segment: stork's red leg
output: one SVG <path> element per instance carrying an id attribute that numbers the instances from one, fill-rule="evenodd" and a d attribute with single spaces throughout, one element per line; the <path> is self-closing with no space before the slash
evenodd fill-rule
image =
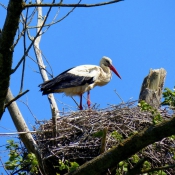
<path id="1" fill-rule="evenodd" d="M 87 96 L 87 104 L 90 109 L 91 102 L 90 101 L 90 91 L 88 91 Z"/>
<path id="2" fill-rule="evenodd" d="M 82 103 L 82 93 L 80 96 L 80 104 L 79 109 L 82 110 L 83 110 Z"/>

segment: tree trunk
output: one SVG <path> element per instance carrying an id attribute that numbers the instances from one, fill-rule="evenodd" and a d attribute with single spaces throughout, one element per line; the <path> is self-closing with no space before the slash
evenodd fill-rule
<path id="1" fill-rule="evenodd" d="M 39 151 L 37 147 L 37 145 L 30 132 L 25 134 L 20 134 L 20 137 L 22 141 L 26 148 L 27 148 L 28 152 L 30 152 L 34 153 L 38 161 L 40 169 L 42 173 L 42 174 L 46 175 L 45 169 L 43 163 L 40 152 Z M 27 126 L 23 117 L 16 103 L 17 102 L 13 102 L 8 106 L 8 110 L 14 123 L 16 128 L 18 132 L 26 132 L 30 131 Z M 14 98 L 9 88 L 8 91 L 6 99 L 6 103 L 8 103 L 12 100 L 14 99 Z"/>
<path id="2" fill-rule="evenodd" d="M 142 85 L 139 97 L 139 101 L 143 100 L 155 108 L 158 108 L 160 106 L 162 94 L 163 87 L 165 79 L 166 74 L 166 70 L 162 68 L 158 69 L 156 69 L 154 70 L 150 69 L 149 75 L 145 77 L 143 82 Z"/>
<path id="3" fill-rule="evenodd" d="M 12 62 L 13 50 L 14 48 L 12 47 L 16 33 L 17 29 L 19 25 L 20 15 L 22 11 L 23 0 L 10 0 L 8 6 L 7 11 L 7 15 L 4 26 L 3 27 L 0 39 L 0 120 L 2 116 L 4 111 L 4 106 L 7 93 L 9 85 L 11 70 Z"/>

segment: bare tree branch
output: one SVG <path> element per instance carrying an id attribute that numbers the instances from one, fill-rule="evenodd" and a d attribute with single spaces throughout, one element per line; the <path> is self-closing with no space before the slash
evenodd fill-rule
<path id="1" fill-rule="evenodd" d="M 36 40 L 35 39 L 34 45 L 34 49 L 36 56 L 38 64 L 39 68 L 43 81 L 47 81 L 48 79 L 48 77 L 46 71 L 43 69 L 41 68 L 43 67 L 45 67 L 42 59 L 42 56 L 39 45 L 41 39 L 41 34 Z M 48 101 L 49 99 L 52 115 L 52 120 L 54 124 L 53 130 L 53 134 L 56 138 L 57 128 L 57 117 L 59 117 L 59 111 L 57 105 L 57 104 L 53 95 L 54 94 L 49 94 L 48 97 Z M 37 25 L 39 26 L 43 26 L 43 20 L 41 19 L 42 17 L 42 8 L 40 7 L 38 7 L 38 18 Z M 49 8 L 51 9 L 49 9 L 45 18 L 45 22 L 48 17 L 52 7 Z M 41 29 L 43 28 L 37 28 L 37 32 L 39 32 L 40 30 L 40 35 L 41 33 Z M 38 5 L 40 3 L 42 2 L 39 0 L 37 0 Z M 42 67 L 39 66 L 40 64 Z M 52 1 L 55 2 L 55 0 Z"/>
<path id="2" fill-rule="evenodd" d="M 35 8 L 30 16 L 32 17 L 28 17 L 27 19 L 27 14 L 26 17 L 26 21 L 28 18 L 30 18 L 28 23 L 24 25 L 26 26 L 26 27 L 23 27 L 23 29 L 18 35 L 18 37 L 14 43 L 12 47 L 15 48 L 15 47 L 18 43 L 21 38 L 25 33 L 26 29 L 28 32 L 27 27 L 29 24 L 31 23 L 34 16 L 36 12 L 36 8 Z M 25 21 L 25 20 L 23 16 L 23 14 L 21 14 L 22 18 L 23 23 L 22 21 L 23 24 L 23 26 Z M 28 7 L 27 10 L 28 12 Z"/>
<path id="3" fill-rule="evenodd" d="M 3 8 L 7 10 L 7 8 L 4 4 L 0 3 L 0 4 Z"/>
<path id="4" fill-rule="evenodd" d="M 53 20 L 50 24 L 46 24 L 44 27 L 48 26 L 48 27 L 45 31 L 44 30 L 42 34 L 43 34 L 47 31 L 50 26 L 60 22 L 70 15 L 75 9 L 77 7 L 73 7 L 67 14 L 60 19 L 56 21 Z M 81 3 L 82 0 L 79 0 L 79 2 L 77 4 Z M 31 28 L 33 27 L 28 27 Z M 36 27 L 38 27 L 37 25 Z"/>
<path id="5" fill-rule="evenodd" d="M 25 20 L 23 17 L 23 26 L 24 30 L 23 41 L 24 44 L 23 45 L 24 49 L 23 47 L 24 51 L 24 55 L 26 51 L 26 27 L 27 21 L 28 11 L 28 7 L 27 9 L 26 16 Z M 18 93 L 22 93 L 24 80 L 24 76 L 25 68 L 26 59 L 25 57 L 23 61 L 22 72 L 21 83 L 20 92 Z"/>
<path id="6" fill-rule="evenodd" d="M 31 114 L 35 120 L 35 123 L 38 124 L 39 122 L 35 115 L 33 113 L 28 104 L 28 103 L 25 102 L 20 100 L 20 102 L 24 104 L 28 109 Z"/>
<path id="7" fill-rule="evenodd" d="M 36 35 L 33 39 L 31 43 L 25 53 L 22 57 L 20 61 L 18 63 L 15 68 L 11 70 L 11 74 L 13 74 L 18 68 L 21 64 L 25 58 L 25 56 L 26 56 L 33 45 L 38 36 L 40 36 L 40 33 L 42 29 L 45 24 L 47 18 L 45 19 L 44 19 L 43 23 L 40 29 L 39 29 L 37 34 Z M 51 9 L 47 12 L 47 16 L 49 14 Z"/>
<path id="8" fill-rule="evenodd" d="M 28 132 L 25 134 L 20 135 L 20 137 L 26 148 L 27 148 L 28 152 L 31 152 L 35 154 L 37 158 L 41 169 L 43 174 L 46 174 L 44 168 L 44 166 L 42 162 L 41 155 L 37 147 L 37 145 L 30 132 L 24 119 L 16 103 L 17 102 L 12 102 L 12 104 L 8 106 L 8 110 L 16 127 L 19 133 L 20 132 Z M 8 91 L 6 99 L 6 102 L 7 104 L 11 102 L 14 98 L 9 88 Z"/>
<path id="9" fill-rule="evenodd" d="M 28 92 L 30 91 L 28 90 L 24 91 L 24 92 L 19 94 L 14 98 L 6 104 L 5 103 L 5 107 L 7 107 L 13 102 L 20 98 L 20 97 L 24 95 Z"/>
<path id="10" fill-rule="evenodd" d="M 22 7 L 24 8 L 31 7 L 93 7 L 102 6 L 115 3 L 122 1 L 124 0 L 114 0 L 112 1 L 99 3 L 93 4 L 64 4 L 60 3 L 54 4 L 48 3 L 50 4 L 26 4 Z"/>
<path id="11" fill-rule="evenodd" d="M 29 132 L 29 130 L 25 121 L 16 103 L 17 102 L 13 102 L 9 107 L 8 105 L 8 110 L 16 127 L 18 131 L 19 132 Z M 44 172 L 41 158 L 40 154 L 37 148 L 37 145 L 35 141 L 30 133 L 27 133 L 23 135 L 20 135 L 21 139 L 28 151 L 34 153 L 36 156 L 40 165 L 40 167 L 43 171 Z M 7 104 L 11 102 L 14 98 L 10 90 L 11 89 L 8 89 L 8 93 L 6 98 L 6 102 Z"/>
<path id="12" fill-rule="evenodd" d="M 40 63 L 36 63 L 38 62 L 36 61 L 29 55 L 27 55 L 30 59 L 39 66 L 40 66 L 42 70 L 43 68 L 52 79 L 53 77 L 53 73 L 52 68 L 51 71 L 52 73 L 51 73 L 48 71 L 47 70 L 44 65 L 44 68 L 43 65 L 38 65 Z M 41 72 L 35 71 L 33 71 L 39 73 Z M 43 54 L 42 53 L 42 55 L 43 55 Z M 50 68 L 50 65 L 49 66 Z"/>

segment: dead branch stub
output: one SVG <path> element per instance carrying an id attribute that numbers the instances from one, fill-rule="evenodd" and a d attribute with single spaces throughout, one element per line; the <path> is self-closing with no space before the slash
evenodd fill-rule
<path id="1" fill-rule="evenodd" d="M 162 68 L 158 69 L 150 69 L 149 75 L 145 77 L 143 82 L 142 85 L 139 97 L 139 100 L 143 100 L 147 102 L 149 104 L 155 108 L 158 108 L 160 106 L 160 102 L 161 100 L 163 87 L 166 75 L 166 70 Z"/>

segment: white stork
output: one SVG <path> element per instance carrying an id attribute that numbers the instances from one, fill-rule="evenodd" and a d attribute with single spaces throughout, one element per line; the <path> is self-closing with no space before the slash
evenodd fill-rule
<path id="1" fill-rule="evenodd" d="M 120 75 L 118 73 L 112 64 L 112 60 L 105 56 L 101 59 L 100 64 L 100 66 L 92 65 L 83 65 L 72 68 L 65 71 L 60 74 L 56 77 L 39 85 L 41 89 L 43 95 L 45 95 L 51 93 L 64 93 L 68 96 L 73 96 L 77 95 L 80 96 L 80 104 L 79 109 L 81 110 L 83 109 L 82 104 L 82 94 L 88 91 L 87 102 L 89 108 L 91 103 L 90 100 L 90 90 L 94 88 L 96 86 L 102 86 L 107 84 L 111 79 L 112 73 L 111 75 L 111 70 L 121 79 Z"/>

